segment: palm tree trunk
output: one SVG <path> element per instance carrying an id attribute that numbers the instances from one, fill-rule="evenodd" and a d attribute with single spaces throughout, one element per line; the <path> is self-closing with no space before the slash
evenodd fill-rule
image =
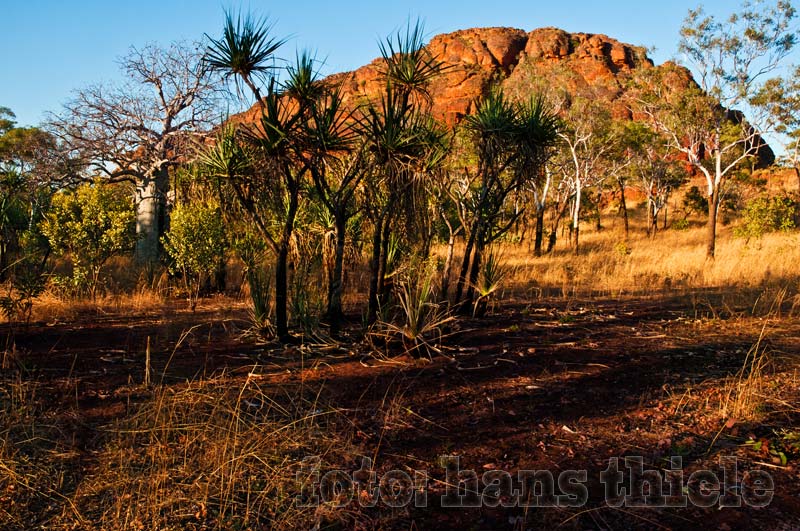
<path id="1" fill-rule="evenodd" d="M 460 303 L 469 268 L 477 231 L 477 221 L 471 230 L 465 249 L 461 267 L 458 278 L 454 300 L 454 304 L 457 305 Z"/>
<path id="2" fill-rule="evenodd" d="M 485 246 L 483 225 L 481 225 L 476 239 L 475 249 L 469 276 L 469 280 L 463 308 L 466 311 L 472 303 L 474 296 L 475 287 L 478 281 L 480 270 L 482 255 Z"/>
<path id="3" fill-rule="evenodd" d="M 384 221 L 381 245 L 380 266 L 379 268 L 378 283 L 379 305 L 386 305 L 392 290 L 392 283 L 387 283 L 386 278 L 388 266 L 389 249 L 391 232 L 391 218 L 390 216 Z"/>
<path id="4" fill-rule="evenodd" d="M 288 244 L 281 243 L 277 257 L 276 266 L 276 284 L 275 288 L 276 318 L 276 328 L 277 336 L 280 341 L 285 341 L 289 337 L 288 328 L 288 317 L 287 313 L 288 297 L 287 263 L 288 257 Z"/>
<path id="5" fill-rule="evenodd" d="M 288 326 L 288 260 L 289 248 L 299 201 L 299 190 L 295 187 L 290 186 L 289 206 L 279 246 L 276 262 L 275 308 L 276 314 L 276 333 L 279 341 L 286 342 L 291 341 Z"/>
<path id="6" fill-rule="evenodd" d="M 454 246 L 456 237 L 451 225 L 447 223 L 449 231 L 447 250 L 442 277 L 440 299 L 443 300 L 447 300 L 448 296 L 450 278 L 450 274 L 454 257 Z"/>

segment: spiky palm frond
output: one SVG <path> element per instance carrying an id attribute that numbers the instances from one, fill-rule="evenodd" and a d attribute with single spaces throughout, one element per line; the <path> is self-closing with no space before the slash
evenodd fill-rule
<path id="1" fill-rule="evenodd" d="M 519 123 L 519 140 L 527 144 L 544 148 L 553 146 L 557 142 L 559 133 L 563 128 L 563 122 L 547 103 L 543 95 L 538 94 L 533 96 L 526 102 L 521 104 L 518 111 Z"/>
<path id="2" fill-rule="evenodd" d="M 413 108 L 408 103 L 404 103 L 399 93 L 387 84 L 386 91 L 382 94 L 379 105 L 369 104 L 363 117 L 358 124 L 359 132 L 367 141 L 378 165 L 389 168 L 405 162 L 409 154 L 409 148 L 414 142 L 415 133 L 409 126 L 413 113 Z"/>
<path id="3" fill-rule="evenodd" d="M 477 102 L 475 112 L 464 119 L 466 129 L 474 138 L 479 155 L 479 172 L 491 181 L 495 178 L 510 161 L 518 156 L 516 149 L 515 142 L 519 129 L 519 111 L 516 105 L 507 98 L 501 90 L 492 90 Z"/>
<path id="4" fill-rule="evenodd" d="M 516 136 L 516 142 L 519 147 L 521 163 L 529 173 L 537 173 L 550 154 L 551 148 L 555 146 L 559 139 L 559 134 L 563 129 L 563 122 L 547 103 L 541 93 L 533 96 L 526 102 L 519 105 L 518 110 L 518 117 L 519 125 Z"/>
<path id="5" fill-rule="evenodd" d="M 518 108 L 509 100 L 501 90 L 492 90 L 478 101 L 475 112 L 465 117 L 465 125 L 468 130 L 484 141 L 493 139 L 504 140 L 513 136 L 517 131 L 519 112 Z"/>
<path id="6" fill-rule="evenodd" d="M 226 78 L 234 77 L 238 89 L 240 80 L 250 87 L 258 99 L 260 94 L 252 79 L 274 68 L 274 53 L 287 41 L 270 36 L 274 25 L 265 18 L 255 18 L 251 15 L 234 14 L 226 11 L 222 38 L 214 39 L 206 34 L 209 44 L 206 49 L 204 61 L 211 69 L 223 72 Z"/>
<path id="7" fill-rule="evenodd" d="M 443 164 L 450 151 L 454 134 L 440 123 L 429 116 L 420 116 L 418 127 L 418 135 L 420 146 L 424 152 L 424 158 L 421 165 L 423 172 L 430 173 Z"/>
<path id="8" fill-rule="evenodd" d="M 216 136 L 213 144 L 200 150 L 197 154 L 196 160 L 202 172 L 216 178 L 234 178 L 248 174 L 251 168 L 250 161 L 246 151 L 237 138 L 237 132 L 235 126 L 229 123 L 220 129 Z"/>
<path id="9" fill-rule="evenodd" d="M 435 269 L 429 266 L 420 270 L 418 276 L 409 276 L 400 280 L 395 293 L 396 297 L 399 323 L 380 321 L 371 334 L 389 341 L 399 341 L 405 354 L 430 357 L 441 352 L 442 341 L 446 334 L 445 329 L 454 319 L 446 306 L 436 302 L 436 295 L 433 284 Z"/>
<path id="10" fill-rule="evenodd" d="M 396 87 L 405 97 L 412 96 L 420 96 L 430 103 L 430 95 L 428 91 L 428 83 L 443 71 L 442 61 L 435 57 L 425 45 L 424 24 L 418 19 L 413 25 L 409 19 L 404 32 L 399 30 L 394 36 L 389 37 L 383 42 L 379 42 L 380 53 L 384 62 L 384 74 L 388 83 Z"/>
<path id="11" fill-rule="evenodd" d="M 304 50 L 296 54 L 295 60 L 294 64 L 287 65 L 286 70 L 288 75 L 288 79 L 283 85 L 284 93 L 296 100 L 299 105 L 307 107 L 323 96 L 325 88 L 324 84 L 319 81 L 318 74 L 314 69 L 315 59 L 309 52 Z"/>
<path id="12" fill-rule="evenodd" d="M 266 159 L 276 163 L 280 161 L 287 160 L 290 156 L 293 145 L 292 138 L 295 129 L 300 120 L 295 109 L 290 108 L 292 104 L 283 97 L 283 93 L 279 88 L 277 82 L 273 77 L 267 86 L 267 93 L 262 99 L 261 115 L 257 124 L 247 128 L 244 133 L 244 137 L 251 146 Z"/>
<path id="13" fill-rule="evenodd" d="M 313 156 L 324 158 L 341 153 L 349 152 L 354 146 L 357 139 L 357 134 L 353 126 L 352 113 L 345 108 L 340 87 L 333 87 L 325 90 L 323 94 L 313 102 L 309 110 L 309 119 L 306 125 L 306 132 Z"/>

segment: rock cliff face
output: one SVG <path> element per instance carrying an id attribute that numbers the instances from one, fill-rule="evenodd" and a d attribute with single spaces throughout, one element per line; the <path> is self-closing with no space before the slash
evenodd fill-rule
<path id="1" fill-rule="evenodd" d="M 666 84 L 677 90 L 694 82 L 691 73 L 685 68 L 669 63 L 658 67 L 647 57 L 645 49 L 620 42 L 605 35 L 566 32 L 556 28 L 541 28 L 529 32 L 511 28 L 473 28 L 435 36 L 428 45 L 429 51 L 443 63 L 443 73 L 430 84 L 433 116 L 452 126 L 473 111 L 474 103 L 493 86 L 500 85 L 509 96 L 523 99 L 542 89 L 565 91 L 571 95 L 586 93 L 606 103 L 615 117 L 637 119 L 622 100 L 625 90 L 626 78 L 636 70 L 668 67 L 670 71 Z M 379 97 L 385 87 L 381 77 L 382 60 L 378 58 L 354 71 L 335 74 L 327 79 L 341 85 L 345 102 L 354 105 L 367 99 Z M 775 160 L 770 146 L 764 146 L 759 155 L 760 165 L 768 164 Z M 254 107 L 234 119 L 246 122 L 257 121 L 258 110 Z"/>
<path id="2" fill-rule="evenodd" d="M 606 36 L 581 33 L 571 34 L 557 28 L 542 28 L 530 32 L 508 28 L 477 28 L 435 36 L 428 45 L 430 52 L 444 62 L 444 73 L 433 82 L 430 91 L 433 98 L 433 114 L 449 124 L 455 123 L 463 116 L 470 113 L 475 101 L 494 84 L 500 84 L 510 95 L 525 95 L 539 87 L 558 85 L 573 93 L 590 87 L 597 96 L 613 103 L 623 92 L 622 77 L 636 68 L 652 68 L 652 63 L 646 56 L 644 49 L 625 44 Z M 351 99 L 370 97 L 379 94 L 383 87 L 380 77 L 381 60 L 377 60 L 354 71 L 331 76 L 331 81 L 343 83 L 345 95 Z M 628 112 L 619 106 L 614 113 Z"/>

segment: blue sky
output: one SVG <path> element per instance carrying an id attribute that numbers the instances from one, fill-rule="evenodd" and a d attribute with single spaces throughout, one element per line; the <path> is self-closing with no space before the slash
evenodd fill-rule
<path id="1" fill-rule="evenodd" d="M 644 0 L 596 1 L 484 0 L 387 2 L 382 0 L 362 1 L 284 0 L 280 2 L 235 2 L 195 0 L 119 0 L 3 0 L 3 28 L 0 32 L 0 106 L 11 107 L 20 125 L 35 125 L 43 119 L 46 111 L 57 111 L 74 90 L 92 83 L 116 80 L 119 75 L 117 60 L 132 46 L 141 46 L 150 42 L 166 43 L 181 39 L 198 40 L 206 33 L 215 36 L 222 31 L 223 7 L 240 8 L 270 17 L 275 23 L 275 35 L 292 37 L 281 53 L 291 57 L 295 48 L 306 48 L 316 51 L 318 57 L 326 59 L 325 73 L 352 69 L 368 62 L 378 54 L 377 40 L 402 26 L 409 17 L 423 19 L 430 35 L 471 27 L 488 26 L 508 26 L 531 30 L 538 27 L 555 26 L 573 32 L 602 33 L 632 44 L 655 47 L 651 56 L 658 64 L 675 56 L 680 25 L 688 9 L 698 6 L 698 2 L 678 0 L 650 2 Z M 702 3 L 708 12 L 727 16 L 738 3 L 732 0 L 708 0 Z"/>

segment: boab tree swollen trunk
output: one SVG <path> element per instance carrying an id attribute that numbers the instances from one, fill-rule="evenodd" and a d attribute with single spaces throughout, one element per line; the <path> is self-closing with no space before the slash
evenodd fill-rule
<path id="1" fill-rule="evenodd" d="M 175 43 L 165 48 L 150 45 L 141 49 L 132 48 L 120 63 L 127 82 L 117 86 L 95 85 L 77 92 L 75 98 L 66 104 L 62 113 L 51 118 L 48 127 L 70 155 L 77 158 L 90 170 L 87 179 L 103 176 L 111 182 L 128 181 L 134 184 L 137 210 L 137 231 L 136 260 L 142 264 L 153 264 L 159 260 L 159 242 L 165 228 L 166 204 L 170 168 L 188 157 L 194 134 L 210 128 L 215 106 L 216 84 L 193 43 Z"/>
<path id="2" fill-rule="evenodd" d="M 166 213 L 166 195 L 169 183 L 169 173 L 167 167 L 163 167 L 135 181 L 136 228 L 137 238 L 135 246 L 135 257 L 137 262 L 142 264 L 155 263 L 159 260 L 160 237 L 164 234 Z"/>

